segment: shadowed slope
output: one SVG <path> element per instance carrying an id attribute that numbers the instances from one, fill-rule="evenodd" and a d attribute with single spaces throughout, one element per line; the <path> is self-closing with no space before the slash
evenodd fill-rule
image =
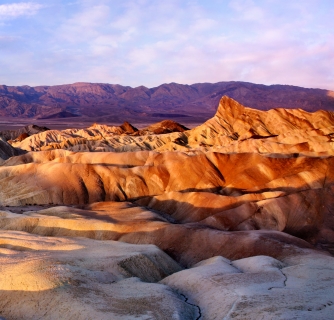
<path id="1" fill-rule="evenodd" d="M 6 160 L 14 156 L 18 155 L 23 152 L 20 152 L 14 148 L 9 144 L 2 138 L 0 136 L 0 164 L 1 164 Z"/>
<path id="2" fill-rule="evenodd" d="M 183 265 L 188 266 L 216 255 L 222 255 L 231 259 L 235 259 L 262 254 L 277 257 L 284 257 L 293 253 L 300 253 L 312 248 L 307 242 L 283 233 L 263 230 L 255 231 L 229 232 L 193 224 L 175 224 L 168 216 L 168 212 L 160 214 L 126 203 L 103 202 L 91 205 L 82 209 L 67 207 L 58 207 L 18 214 L 2 211 L 0 219 L 1 229 L 21 231 L 47 236 L 68 237 L 83 237 L 101 240 L 115 240 L 137 244 L 155 244 Z"/>
<path id="3" fill-rule="evenodd" d="M 276 158 L 252 154 L 224 154 L 211 152 L 188 155 L 176 152 L 98 153 L 70 153 L 66 151 L 56 150 L 40 153 L 31 153 L 8 160 L 0 169 L 0 200 L 2 205 L 63 204 L 85 204 L 100 201 L 119 201 L 140 199 L 136 202 L 169 216 L 177 223 L 195 223 L 199 226 L 232 231 L 261 229 L 283 231 L 303 238 L 312 243 L 320 246 L 334 243 L 334 222 L 332 218 L 333 200 L 334 163 L 332 157 L 322 158 L 306 157 Z M 28 164 L 17 164 L 30 161 Z"/>

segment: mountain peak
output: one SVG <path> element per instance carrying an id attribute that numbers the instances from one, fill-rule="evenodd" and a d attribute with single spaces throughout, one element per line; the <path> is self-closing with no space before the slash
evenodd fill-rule
<path id="1" fill-rule="evenodd" d="M 221 99 L 215 116 L 220 119 L 222 118 L 229 117 L 236 118 L 244 112 L 245 108 L 245 107 L 235 100 L 226 95 L 224 95 Z"/>

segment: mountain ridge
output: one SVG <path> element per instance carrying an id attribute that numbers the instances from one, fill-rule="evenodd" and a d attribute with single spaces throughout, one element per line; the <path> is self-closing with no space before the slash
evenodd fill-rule
<path id="1" fill-rule="evenodd" d="M 149 88 L 142 86 L 134 87 L 111 84 L 78 82 L 73 84 L 50 86 L 0 86 L 0 116 L 16 119 L 51 119 L 55 121 L 61 121 L 70 117 L 72 121 L 119 122 L 125 121 L 134 122 L 154 122 L 168 118 L 173 119 L 183 117 L 183 123 L 202 122 L 213 116 L 220 99 L 223 95 L 227 95 L 246 106 L 260 110 L 267 110 L 275 108 L 295 109 L 299 108 L 312 112 L 320 109 L 327 110 L 334 110 L 334 91 L 319 89 L 305 88 L 287 85 L 264 85 L 245 82 L 231 81 L 229 82 L 207 83 L 197 83 L 190 85 L 171 83 Z"/>
<path id="2" fill-rule="evenodd" d="M 222 96 L 215 115 L 204 123 L 190 130 L 176 122 L 170 121 L 164 121 L 153 124 L 143 129 L 138 130 L 126 122 L 121 127 L 96 124 L 89 127 L 81 129 L 52 130 L 46 131 L 42 130 L 38 133 L 23 139 L 16 139 L 10 142 L 16 148 L 27 151 L 43 151 L 55 149 L 64 149 L 72 151 L 97 151 L 116 152 L 148 150 L 165 151 L 172 151 L 177 150 L 185 152 L 196 150 L 208 151 L 212 149 L 223 153 L 245 152 L 285 154 L 298 153 L 308 154 L 312 153 L 333 155 L 334 129 L 334 112 L 321 110 L 312 113 L 299 109 L 288 109 L 280 108 L 264 111 L 246 107 L 228 96 Z"/>

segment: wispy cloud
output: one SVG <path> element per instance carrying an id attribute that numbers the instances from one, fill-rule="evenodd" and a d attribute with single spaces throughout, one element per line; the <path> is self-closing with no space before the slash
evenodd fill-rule
<path id="1" fill-rule="evenodd" d="M 91 7 L 86 8 L 76 13 L 71 17 L 62 23 L 56 30 L 56 40 L 61 41 L 63 40 L 74 43 L 85 42 L 88 44 L 90 40 L 94 39 L 101 34 L 100 28 L 108 22 L 109 10 L 109 6 L 101 5 L 95 5 Z"/>
<path id="2" fill-rule="evenodd" d="M 36 14 L 43 6 L 40 4 L 32 2 L 22 2 L 18 3 L 4 4 L 0 5 L 0 19 L 13 19 L 22 16 L 30 16 Z"/>
<path id="3" fill-rule="evenodd" d="M 230 2 L 229 6 L 239 14 L 236 17 L 237 20 L 250 21 L 262 21 L 265 17 L 265 10 L 258 5 L 252 0 L 235 0 Z"/>

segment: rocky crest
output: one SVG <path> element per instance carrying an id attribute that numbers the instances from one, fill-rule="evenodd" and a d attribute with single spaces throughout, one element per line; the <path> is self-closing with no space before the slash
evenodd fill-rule
<path id="1" fill-rule="evenodd" d="M 27 137 L 32 135 L 35 134 L 49 130 L 47 127 L 42 127 L 35 125 L 29 125 L 20 129 L 14 130 L 6 130 L 0 131 L 0 136 L 4 138 L 6 140 L 16 140 L 16 139 L 21 141 L 24 140 L 23 137 Z M 21 138 L 18 137 L 22 136 L 21 137 Z"/>
<path id="2" fill-rule="evenodd" d="M 115 152 L 149 150 L 164 151 L 172 151 L 177 150 L 189 153 L 193 150 L 225 152 L 253 152 L 267 154 L 313 154 L 332 155 L 334 138 L 334 112 L 320 110 L 312 113 L 297 109 L 274 109 L 267 111 L 258 110 L 245 107 L 225 95 L 220 102 L 215 116 L 199 126 L 191 130 L 173 121 L 163 121 L 139 130 L 127 123 L 119 127 L 102 125 L 94 125 L 86 129 L 50 130 L 33 135 L 21 141 L 11 142 L 14 147 L 27 151 L 42 151 L 56 149 L 65 149 L 71 151 L 96 151 Z"/>

